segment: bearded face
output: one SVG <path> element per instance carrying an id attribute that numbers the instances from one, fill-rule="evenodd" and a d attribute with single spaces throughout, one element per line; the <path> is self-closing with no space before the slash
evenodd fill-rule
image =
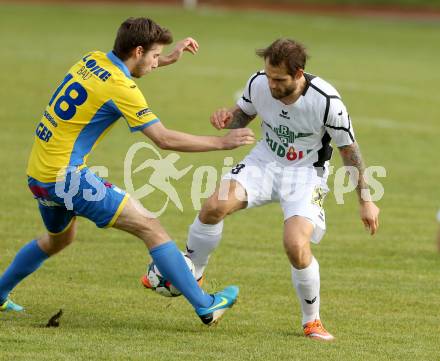
<path id="1" fill-rule="evenodd" d="M 287 97 L 291 95 L 296 91 L 300 84 L 299 80 L 295 77 L 289 74 L 287 69 L 284 64 L 277 66 L 272 66 L 266 58 L 265 67 L 265 72 L 267 76 L 272 97 L 279 100 Z"/>
<path id="2" fill-rule="evenodd" d="M 149 73 L 158 67 L 158 63 L 159 57 L 163 49 L 163 45 L 155 44 L 151 49 L 141 55 L 138 59 L 134 67 L 131 72 L 131 75 L 136 78 L 139 78 L 148 73 Z"/>

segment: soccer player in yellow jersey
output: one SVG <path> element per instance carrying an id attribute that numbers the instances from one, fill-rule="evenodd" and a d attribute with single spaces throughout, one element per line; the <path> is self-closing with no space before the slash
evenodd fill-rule
<path id="1" fill-rule="evenodd" d="M 76 215 L 88 218 L 99 227 L 113 227 L 131 233 L 144 241 L 155 263 L 165 278 L 178 288 L 193 306 L 197 314 L 205 324 L 214 324 L 222 314 L 233 305 L 238 295 L 238 287 L 230 286 L 212 296 L 201 289 L 188 269 L 181 253 L 157 219 L 152 218 L 140 203 L 122 190 L 91 173 L 86 164 L 88 155 L 119 118 L 124 118 L 131 131 L 141 131 L 162 149 L 191 152 L 231 149 L 254 142 L 254 135 L 250 129 L 234 129 L 222 137 L 210 136 L 198 136 L 167 129 L 152 111 L 132 78 L 139 78 L 160 66 L 171 64 L 178 60 L 184 51 L 197 53 L 198 45 L 194 39 L 188 38 L 178 42 L 172 53 L 167 56 L 161 56 L 162 48 L 172 42 L 171 32 L 147 18 L 128 18 L 119 28 L 113 50 L 107 53 L 94 51 L 84 55 L 68 72 L 51 97 L 35 132 L 35 139 L 27 169 L 29 187 L 37 200 L 42 219 L 47 229 L 47 234 L 25 245 L 17 254 L 14 260 L 0 278 L 0 311 L 20 311 L 24 309 L 9 299 L 10 291 L 24 278 L 38 269 L 45 260 L 68 246 L 75 239 Z"/>

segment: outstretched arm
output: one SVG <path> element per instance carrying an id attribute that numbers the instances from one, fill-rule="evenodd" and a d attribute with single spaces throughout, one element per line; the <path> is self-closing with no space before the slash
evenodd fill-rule
<path id="1" fill-rule="evenodd" d="M 192 38 L 188 37 L 176 43 L 175 47 L 171 53 L 167 55 L 160 55 L 159 60 L 158 67 L 169 65 L 174 63 L 178 61 L 181 57 L 184 51 L 187 51 L 194 55 L 196 54 L 199 48 L 197 41 Z"/>
<path id="2" fill-rule="evenodd" d="M 357 142 L 352 143 L 352 144 L 340 147 L 339 149 L 343 162 L 346 167 L 353 167 L 357 170 L 356 189 L 358 196 L 360 207 L 360 216 L 366 228 L 369 229 L 371 234 L 375 234 L 379 226 L 379 222 L 378 218 L 380 209 L 371 201 L 371 199 L 368 185 L 365 180 L 365 166 Z"/>
<path id="3" fill-rule="evenodd" d="M 245 128 L 256 116 L 250 116 L 243 111 L 239 106 L 235 106 L 230 109 L 222 108 L 214 112 L 210 119 L 211 123 L 216 129 L 220 130 L 225 128 L 228 129 L 236 129 Z"/>
<path id="4" fill-rule="evenodd" d="M 243 145 L 246 145 L 254 143 L 255 137 L 251 129 L 236 129 L 232 130 L 223 136 L 199 136 L 186 133 L 169 129 L 166 128 L 162 123 L 158 122 L 142 130 L 144 134 L 148 137 L 161 149 L 172 150 L 186 152 L 203 152 L 208 151 L 233 149 Z"/>

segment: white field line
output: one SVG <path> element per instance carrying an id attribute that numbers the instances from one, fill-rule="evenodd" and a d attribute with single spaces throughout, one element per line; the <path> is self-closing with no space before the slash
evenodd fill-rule
<path id="1" fill-rule="evenodd" d="M 359 82 L 350 82 L 344 81 L 332 80 L 329 82 L 337 85 L 337 88 L 352 91 L 368 93 L 375 94 L 379 94 L 399 96 L 407 97 L 409 98 L 435 102 L 438 104 L 440 101 L 440 95 L 434 94 L 427 94 L 426 90 L 415 88 L 394 84 L 387 84 L 379 83 L 374 85 L 374 86 Z"/>
<path id="2" fill-rule="evenodd" d="M 359 116 L 352 119 L 355 128 L 357 123 L 363 126 L 369 126 L 374 128 L 389 129 L 395 129 L 397 128 L 409 130 L 416 130 L 425 132 L 431 129 L 430 128 L 422 126 L 418 123 L 419 124 L 409 124 L 400 122 L 396 120 L 385 118 L 378 118 L 363 116 Z"/>

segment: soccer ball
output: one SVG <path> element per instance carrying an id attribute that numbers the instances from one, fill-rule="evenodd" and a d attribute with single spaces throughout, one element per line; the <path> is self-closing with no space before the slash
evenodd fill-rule
<path id="1" fill-rule="evenodd" d="M 147 272 L 147 277 L 150 283 L 153 290 L 159 294 L 166 297 L 176 297 L 181 295 L 181 292 L 177 288 L 172 285 L 170 281 L 166 280 L 162 275 L 156 266 L 153 261 L 148 267 Z M 193 263 L 189 257 L 182 252 L 181 252 L 191 273 L 195 276 L 195 267 Z"/>

